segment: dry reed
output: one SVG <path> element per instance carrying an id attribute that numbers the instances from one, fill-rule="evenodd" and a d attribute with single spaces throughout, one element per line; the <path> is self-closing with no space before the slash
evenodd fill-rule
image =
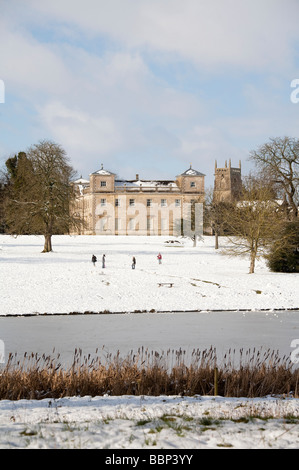
<path id="1" fill-rule="evenodd" d="M 59 353 L 56 357 L 43 355 L 25 353 L 21 361 L 16 354 L 9 354 L 7 363 L 0 371 L 0 399 L 28 399 L 59 398 L 68 396 L 135 395 L 184 395 L 188 396 L 201 395 L 214 395 L 216 384 L 218 395 L 226 397 L 260 397 L 268 395 L 287 395 L 298 396 L 298 385 L 299 371 L 295 369 L 288 358 L 279 356 L 278 351 L 250 349 L 246 351 L 229 350 L 220 364 L 217 363 L 216 350 L 212 348 L 201 351 L 193 350 L 190 357 L 184 350 L 151 351 L 142 347 L 136 353 L 132 351 L 122 359 L 119 352 L 102 357 L 96 350 L 96 357 L 84 356 L 81 349 L 75 349 L 72 365 L 66 368 L 61 366 Z M 218 370 L 217 378 L 218 382 L 214 383 L 214 373 L 216 365 Z"/>

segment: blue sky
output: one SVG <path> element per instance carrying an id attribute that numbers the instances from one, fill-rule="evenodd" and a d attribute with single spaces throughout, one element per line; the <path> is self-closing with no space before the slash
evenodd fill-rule
<path id="1" fill-rule="evenodd" d="M 206 187 L 212 186 L 215 159 L 221 167 L 229 158 L 236 167 L 241 159 L 243 175 L 250 171 L 249 153 L 272 137 L 285 136 L 298 137 L 299 121 L 299 105 L 291 102 L 291 81 L 299 77 L 299 32 L 297 21 L 299 14 L 299 1 L 292 0 L 155 0 L 0 0 L 0 78 L 5 84 L 5 102 L 0 104 L 0 161 L 2 165 L 9 156 L 27 148 L 42 139 L 51 139 L 64 147 L 75 170 L 85 178 L 102 165 L 122 177 L 133 178 L 137 172 L 143 178 L 173 178 L 191 165 L 206 175 Z"/>

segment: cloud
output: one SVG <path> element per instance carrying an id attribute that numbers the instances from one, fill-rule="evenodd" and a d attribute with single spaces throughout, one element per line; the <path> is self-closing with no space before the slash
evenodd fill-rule
<path id="1" fill-rule="evenodd" d="M 8 25 L 4 23 L 2 18 L 0 25 L 0 42 L 2 45 L 0 54 L 1 72 L 7 86 L 7 92 L 12 92 L 17 89 L 19 95 L 29 100 L 34 92 L 35 96 L 39 93 L 64 93 L 71 78 L 68 70 L 65 66 L 61 57 L 57 54 L 55 50 L 38 43 L 30 34 L 10 29 Z"/>
<path id="2" fill-rule="evenodd" d="M 191 61 L 195 64 L 208 68 L 234 66 L 257 70 L 272 69 L 278 64 L 290 67 L 293 61 L 292 57 L 294 41 L 298 41 L 297 19 L 299 12 L 299 3 L 295 0 L 287 0 L 283 2 L 279 0 L 251 0 L 246 2 L 238 0 L 211 0 L 207 1 L 189 0 L 184 1 L 178 0 L 154 0 L 138 2 L 133 0 L 85 0 L 83 9 L 81 1 L 67 0 L 53 0 L 49 2 L 41 2 L 37 0 L 30 0 L 28 3 L 39 22 L 41 17 L 45 23 L 54 20 L 63 25 L 73 25 L 86 35 L 93 36 L 105 35 L 126 47 L 140 49 L 164 54 L 169 58 L 171 54 L 184 60 Z"/>
<path id="3" fill-rule="evenodd" d="M 203 172 L 207 174 L 209 179 L 213 170 L 213 167 L 215 160 L 219 160 L 219 166 L 224 165 L 224 161 L 230 158 L 238 162 L 241 154 L 244 156 L 241 148 L 235 145 L 227 139 L 226 133 L 224 130 L 223 122 L 216 122 L 209 125 L 202 124 L 193 126 L 182 136 L 180 149 L 180 153 L 186 162 L 192 163 L 194 167 L 198 167 Z"/>
<path id="4" fill-rule="evenodd" d="M 76 45 L 46 43 L 40 42 L 28 31 L 14 31 L 9 22 L 1 31 L 0 36 L 7 39 L 10 47 L 1 51 L 1 62 L 5 71 L 5 80 L 9 85 L 10 92 L 20 100 L 25 100 L 35 114 L 36 134 L 39 138 L 50 137 L 58 141 L 68 149 L 75 165 L 82 167 L 82 161 L 88 162 L 100 155 L 104 155 L 109 158 L 118 152 L 141 151 L 158 141 L 163 145 L 172 133 L 167 130 L 167 126 L 171 127 L 176 120 L 184 120 L 196 112 L 195 99 L 189 94 L 176 90 L 155 77 L 141 56 L 137 52 L 115 51 L 106 50 L 101 57 Z M 153 130 L 160 128 L 160 136 Z"/>
<path id="5" fill-rule="evenodd" d="M 123 137 L 115 121 L 111 118 L 104 115 L 100 116 L 95 116 L 76 108 L 70 108 L 59 102 L 51 102 L 39 110 L 39 114 L 45 129 L 47 129 L 56 141 L 62 142 L 68 153 L 71 157 L 77 168 L 82 169 L 83 165 L 88 164 L 88 159 L 98 157 L 102 159 L 104 155 L 106 159 L 114 152 L 120 151 L 124 144 Z"/>
<path id="6" fill-rule="evenodd" d="M 296 49 L 299 37 L 297 22 L 299 5 L 297 0 L 266 0 L 262 1 L 218 0 L 201 1 L 195 0 L 104 0 L 54 0 L 50 2 L 11 0 L 3 4 L 0 26 L 0 41 L 3 46 L 0 51 L 1 74 L 7 89 L 8 103 L 15 100 L 15 125 L 22 135 L 52 138 L 65 147 L 75 168 L 84 174 L 95 170 L 102 163 L 108 162 L 111 169 L 129 177 L 136 166 L 140 172 L 152 171 L 153 176 L 171 177 L 191 162 L 200 171 L 211 176 L 215 158 L 222 164 L 228 157 L 236 161 L 247 156 L 247 151 L 272 135 L 298 129 L 298 114 L 289 99 L 291 80 L 296 77 Z M 11 132 L 10 138 L 12 147 L 16 145 L 15 132 Z"/>

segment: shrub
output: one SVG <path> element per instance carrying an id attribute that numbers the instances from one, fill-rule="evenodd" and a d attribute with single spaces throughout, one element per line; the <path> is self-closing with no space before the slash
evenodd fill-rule
<path id="1" fill-rule="evenodd" d="M 279 239 L 276 239 L 271 248 L 267 258 L 268 265 L 271 271 L 278 272 L 295 273 L 299 272 L 299 220 L 292 222 L 287 222 L 284 226 L 281 232 Z"/>

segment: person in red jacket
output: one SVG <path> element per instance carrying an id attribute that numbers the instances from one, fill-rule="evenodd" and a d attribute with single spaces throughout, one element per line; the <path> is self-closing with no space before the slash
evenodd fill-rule
<path id="1" fill-rule="evenodd" d="M 162 256 L 160 252 L 157 257 L 159 262 L 160 265 L 162 262 Z"/>

